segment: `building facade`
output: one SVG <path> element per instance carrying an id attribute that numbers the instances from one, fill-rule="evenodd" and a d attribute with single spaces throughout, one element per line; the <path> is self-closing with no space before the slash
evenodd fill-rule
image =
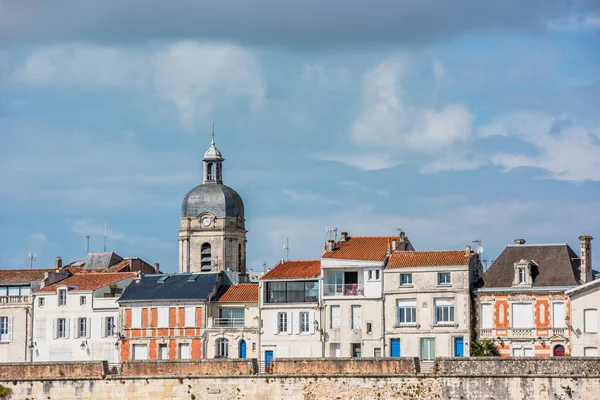
<path id="1" fill-rule="evenodd" d="M 223 184 L 223 158 L 221 152 L 215 147 L 214 132 L 211 145 L 203 157 L 203 183 L 189 191 L 182 202 L 182 213 L 179 230 L 179 273 L 212 273 L 222 271 L 235 271 L 245 275 L 246 265 L 246 236 L 244 206 L 241 196 L 234 190 Z"/>
<path id="2" fill-rule="evenodd" d="M 600 278 L 576 287 L 565 292 L 570 299 L 571 309 L 571 320 L 566 324 L 572 333 L 571 355 L 578 357 L 596 357 L 600 355 L 600 333 L 598 329 L 600 317 Z"/>
<path id="3" fill-rule="evenodd" d="M 585 282 L 591 275 L 591 257 L 588 263 L 582 262 L 579 256 L 566 244 L 555 244 L 529 245 L 522 239 L 517 239 L 514 244 L 507 247 L 484 274 L 475 291 L 474 314 L 475 312 L 478 338 L 493 340 L 501 356 L 560 356 L 571 353 L 572 334 L 568 324 L 572 319 L 570 298 L 565 292 Z M 582 248 L 590 248 L 590 237 L 582 237 Z"/>
<path id="4" fill-rule="evenodd" d="M 436 357 L 461 357 L 470 355 L 471 321 L 471 285 L 478 280 L 481 273 L 481 266 L 478 255 L 468 247 L 464 250 L 438 251 L 394 251 L 384 271 L 385 345 L 385 357 L 418 357 L 423 361 L 432 361 Z"/>
<path id="5" fill-rule="evenodd" d="M 105 360 L 112 364 L 119 362 L 118 342 L 119 320 L 119 308 L 116 300 L 133 279 L 134 273 L 84 273 L 75 275 L 56 283 L 42 288 L 34 293 L 34 317 L 32 346 L 33 354 L 33 361 L 39 362 L 52 361 L 82 361 Z"/>
<path id="6" fill-rule="evenodd" d="M 321 273 L 320 260 L 287 260 L 279 263 L 262 276 L 259 283 L 259 317 L 261 322 L 259 362 L 268 370 L 272 358 L 299 358 L 322 357 L 324 353 L 324 338 L 322 312 L 320 305 L 320 289 L 319 280 Z"/>

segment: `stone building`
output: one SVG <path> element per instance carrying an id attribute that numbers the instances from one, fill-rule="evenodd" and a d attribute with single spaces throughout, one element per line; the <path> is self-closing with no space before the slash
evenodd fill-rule
<path id="1" fill-rule="evenodd" d="M 571 352 L 572 333 L 569 324 L 573 318 L 570 299 L 566 292 L 591 279 L 591 236 L 580 236 L 582 253 L 581 258 L 566 244 L 528 244 L 522 239 L 516 239 L 514 245 L 509 245 L 486 271 L 474 291 L 475 297 L 474 308 L 478 338 L 494 340 L 501 356 L 561 356 Z"/>
<path id="2" fill-rule="evenodd" d="M 241 274 L 245 274 L 246 266 L 246 238 L 244 206 L 241 196 L 234 190 L 223 184 L 223 163 L 224 159 L 220 151 L 216 148 L 213 133 L 211 146 L 203 156 L 203 183 L 189 191 L 183 201 L 179 232 L 179 272 L 186 273 L 212 273 L 222 271 L 235 271 Z"/>
<path id="3" fill-rule="evenodd" d="M 57 361 L 86 361 L 105 360 L 111 363 L 119 363 L 118 341 L 119 321 L 119 308 L 117 299 L 133 279 L 135 273 L 80 273 L 58 282 L 44 287 L 34 293 L 33 334 L 32 342 L 33 358 L 34 362 Z"/>
<path id="4" fill-rule="evenodd" d="M 384 271 L 384 292 L 386 356 L 395 357 L 419 357 L 423 364 L 437 357 L 457 357 L 470 356 L 469 348 L 471 333 L 471 285 L 479 279 L 482 270 L 478 255 L 469 246 L 464 250 L 434 251 L 394 251 Z"/>

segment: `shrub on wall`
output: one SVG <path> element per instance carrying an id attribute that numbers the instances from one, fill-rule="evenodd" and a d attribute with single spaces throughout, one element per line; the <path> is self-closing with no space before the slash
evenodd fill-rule
<path id="1" fill-rule="evenodd" d="M 4 400 L 5 399 L 9 399 L 13 392 L 12 389 L 9 388 L 2 385 L 0 385 L 0 399 Z"/>
<path id="2" fill-rule="evenodd" d="M 487 339 L 476 341 L 472 342 L 471 346 L 471 356 L 476 357 L 480 357 L 499 356 L 499 353 L 495 346 L 494 341 Z"/>

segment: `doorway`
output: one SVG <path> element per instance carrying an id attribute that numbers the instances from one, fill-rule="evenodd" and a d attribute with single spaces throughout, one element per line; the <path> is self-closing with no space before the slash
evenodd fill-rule
<path id="1" fill-rule="evenodd" d="M 454 340 L 454 357 L 464 357 L 464 341 L 463 337 L 455 337 Z"/>
<path id="2" fill-rule="evenodd" d="M 245 359 L 246 357 L 246 344 L 245 340 L 242 339 L 239 344 L 239 358 L 241 359 Z"/>
<path id="3" fill-rule="evenodd" d="M 390 352 L 391 357 L 399 357 L 401 356 L 400 343 L 400 339 L 398 338 L 394 338 L 396 339 L 391 339 L 391 344 L 390 342 L 391 348 L 391 354 Z"/>
<path id="4" fill-rule="evenodd" d="M 564 346 L 559 344 L 555 346 L 553 352 L 553 356 L 557 357 L 561 357 L 565 356 L 565 350 Z"/>
<path id="5" fill-rule="evenodd" d="M 265 371 L 266 373 L 270 373 L 271 371 L 271 362 L 273 358 L 273 350 L 266 350 L 265 353 Z"/>
<path id="6" fill-rule="evenodd" d="M 424 338 L 422 339 L 421 340 L 421 356 L 422 360 L 427 361 L 431 361 L 435 359 L 435 339 L 433 338 Z"/>

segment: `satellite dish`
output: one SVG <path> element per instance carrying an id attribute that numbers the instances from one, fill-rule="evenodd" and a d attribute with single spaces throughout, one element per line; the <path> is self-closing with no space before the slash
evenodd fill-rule
<path id="1" fill-rule="evenodd" d="M 484 252 L 484 248 L 482 246 L 478 246 L 476 250 L 479 255 L 480 255 Z"/>

